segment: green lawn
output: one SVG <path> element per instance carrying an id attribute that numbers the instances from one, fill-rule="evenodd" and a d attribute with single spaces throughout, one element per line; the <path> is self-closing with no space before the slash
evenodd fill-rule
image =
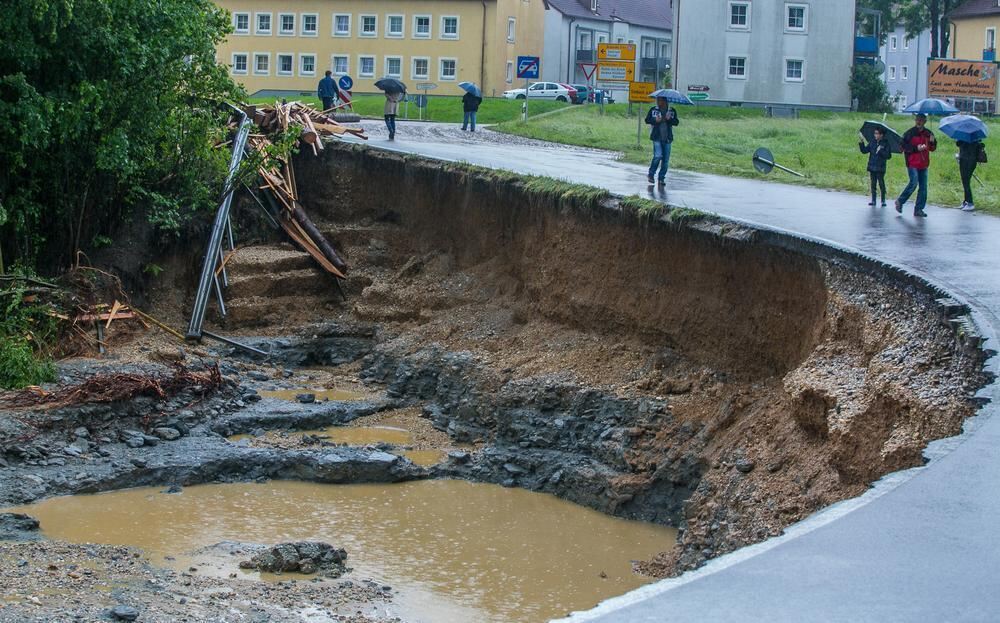
<path id="1" fill-rule="evenodd" d="M 484 98 L 477 116 L 477 124 L 495 124 L 520 118 L 522 102 L 497 98 Z M 423 120 L 461 124 L 463 119 L 463 109 L 460 97 L 448 96 L 430 96 L 428 100 L 428 108 L 423 111 Z M 385 96 L 377 95 L 359 95 L 353 100 L 354 110 L 363 117 L 382 118 Z M 560 102 L 531 100 L 528 113 L 532 116 L 565 108 L 572 105 Z M 399 111 L 400 118 L 419 119 L 420 112 L 412 101 L 407 108 L 407 104 L 400 104 Z M 321 102 L 315 96 L 287 97 L 319 107 Z M 273 103 L 275 98 L 252 98 L 250 103 Z"/>
<path id="2" fill-rule="evenodd" d="M 865 193 L 868 189 L 867 157 L 857 150 L 857 132 L 864 120 L 882 116 L 859 113 L 803 113 L 800 119 L 766 119 L 761 110 L 689 106 L 680 108 L 681 125 L 675 129 L 671 166 L 686 170 L 744 177 L 762 177 L 752 168 L 751 157 L 756 148 L 763 146 L 771 150 L 777 162 L 807 175 L 804 180 L 776 170 L 769 175 L 771 180 Z M 643 126 L 637 147 L 637 118 L 627 117 L 627 104 L 606 105 L 604 116 L 595 106 L 578 107 L 564 114 L 548 116 L 525 123 L 518 120 L 500 123 L 498 129 L 512 134 L 569 144 L 621 151 L 629 162 L 648 163 L 651 151 L 647 127 Z M 928 124 L 938 138 L 939 148 L 932 156 L 929 184 L 931 203 L 957 207 L 963 199 L 954 142 L 937 130 L 937 118 L 932 117 Z M 973 182 L 977 209 L 999 214 L 1000 162 L 1000 143 L 991 137 L 986 142 L 988 155 L 996 162 L 980 165 L 976 173 L 988 188 Z M 906 173 L 901 154 L 894 154 L 886 178 L 888 193 L 893 198 L 906 185 Z M 912 123 L 910 115 L 890 115 L 886 122 L 902 134 Z M 1000 120 L 986 120 L 994 136 L 1000 131 Z"/>

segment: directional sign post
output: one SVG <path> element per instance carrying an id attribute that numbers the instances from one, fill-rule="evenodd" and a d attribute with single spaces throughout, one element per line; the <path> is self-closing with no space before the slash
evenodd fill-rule
<path id="1" fill-rule="evenodd" d="M 635 79 L 636 44 L 621 44 L 599 43 L 597 51 L 598 66 L 597 71 L 597 83 L 599 87 L 610 91 L 619 90 L 628 90 Z"/>
<path id="2" fill-rule="evenodd" d="M 525 97 L 522 113 L 522 120 L 526 121 L 528 116 L 528 103 L 529 99 L 528 80 L 538 80 L 540 73 L 540 58 L 536 56 L 518 56 L 517 69 L 517 77 L 525 79 L 525 85 L 524 89 Z"/>
<path id="3" fill-rule="evenodd" d="M 631 82 L 629 86 L 629 96 L 628 98 L 630 103 L 651 103 L 655 100 L 649 95 L 656 89 L 656 84 L 651 82 Z M 643 120 L 643 116 L 641 106 L 638 111 L 637 122 L 637 147 L 641 147 L 641 140 Z"/>
<path id="4" fill-rule="evenodd" d="M 426 82 L 424 83 L 417 83 L 414 87 L 418 90 L 424 91 L 424 95 L 418 96 L 417 104 L 418 110 L 418 119 L 422 120 L 423 109 L 427 107 L 427 91 L 435 89 L 439 86 L 435 83 Z M 423 99 L 423 105 L 421 105 L 420 100 L 421 96 Z"/>
<path id="5" fill-rule="evenodd" d="M 353 79 L 348 75 L 344 75 L 339 78 L 338 83 L 340 93 L 346 109 L 349 109 L 353 111 L 352 96 L 351 90 L 353 86 Z"/>

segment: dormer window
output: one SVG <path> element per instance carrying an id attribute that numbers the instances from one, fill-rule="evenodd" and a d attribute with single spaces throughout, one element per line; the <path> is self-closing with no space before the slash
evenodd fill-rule
<path id="1" fill-rule="evenodd" d="M 599 7 L 599 0 L 591 0 L 591 8 L 592 12 L 597 12 Z M 1000 2 L 1000 0 L 997 1 Z"/>

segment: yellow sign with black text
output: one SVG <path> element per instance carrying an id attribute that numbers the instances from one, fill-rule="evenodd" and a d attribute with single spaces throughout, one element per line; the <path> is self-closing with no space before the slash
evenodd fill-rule
<path id="1" fill-rule="evenodd" d="M 622 44 L 598 43 L 598 60 L 601 61 L 607 60 L 636 61 L 636 44 Z"/>
<path id="2" fill-rule="evenodd" d="M 649 95 L 656 89 L 656 84 L 652 82 L 631 82 L 629 89 L 629 97 L 628 101 L 634 103 L 651 103 L 655 100 Z"/>
<path id="3" fill-rule="evenodd" d="M 635 78 L 635 62 L 606 61 L 599 61 L 597 71 L 597 81 L 633 82 Z"/>

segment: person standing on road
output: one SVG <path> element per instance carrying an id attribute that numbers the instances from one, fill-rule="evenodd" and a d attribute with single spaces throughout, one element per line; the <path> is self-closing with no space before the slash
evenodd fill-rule
<path id="1" fill-rule="evenodd" d="M 980 151 L 986 152 L 982 143 L 978 141 L 969 142 L 958 140 L 957 144 L 959 151 L 956 157 L 958 161 L 964 193 L 964 200 L 961 207 L 962 211 L 975 211 L 971 182 L 974 173 L 980 158 Z"/>
<path id="2" fill-rule="evenodd" d="M 326 111 L 333 107 L 335 102 L 339 97 L 339 90 L 336 82 L 332 77 L 332 71 L 327 70 L 324 77 L 319 81 L 318 88 L 318 96 L 322 102 L 322 110 Z"/>
<path id="3" fill-rule="evenodd" d="M 891 157 L 890 147 L 881 129 L 874 128 L 874 140 L 866 144 L 864 135 L 859 132 L 859 148 L 862 153 L 869 154 L 867 168 L 870 175 L 870 184 L 871 202 L 867 205 L 875 207 L 877 186 L 881 191 L 881 206 L 886 208 L 886 188 L 885 183 L 886 163 Z"/>
<path id="4" fill-rule="evenodd" d="M 932 132 L 925 127 L 926 121 L 926 115 L 919 113 L 915 116 L 915 125 L 902 136 L 902 147 L 905 157 L 909 182 L 895 202 L 895 208 L 898 213 L 902 213 L 902 207 L 917 188 L 917 196 L 914 211 L 914 216 L 923 217 L 927 216 L 924 210 L 927 199 L 928 168 L 930 163 L 930 152 L 936 151 L 936 140 Z"/>
<path id="5" fill-rule="evenodd" d="M 398 110 L 398 104 L 406 95 L 399 92 L 393 93 L 385 92 L 384 116 L 385 122 L 389 135 L 389 140 L 394 140 L 396 129 L 396 118 Z"/>
<path id="6" fill-rule="evenodd" d="M 649 110 L 645 119 L 645 123 L 651 126 L 650 139 L 653 143 L 653 158 L 648 173 L 647 179 L 650 184 L 654 183 L 654 178 L 659 168 L 658 181 L 660 185 L 664 184 L 669 165 L 672 143 L 674 138 L 673 127 L 679 126 L 679 120 L 675 109 L 669 107 L 667 99 L 659 96 L 656 101 L 656 105 Z"/>
<path id="7" fill-rule="evenodd" d="M 471 131 L 475 133 L 478 109 L 483 99 L 471 92 L 466 92 L 462 99 L 464 115 L 462 128 L 463 132 L 471 127 Z"/>

